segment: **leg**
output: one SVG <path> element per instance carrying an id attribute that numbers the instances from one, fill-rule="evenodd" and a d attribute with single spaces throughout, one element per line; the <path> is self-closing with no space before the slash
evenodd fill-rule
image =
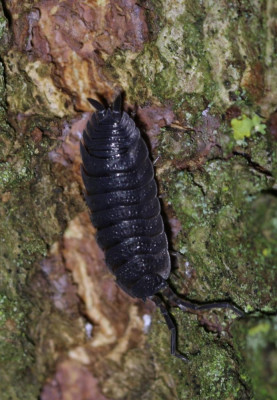
<path id="1" fill-rule="evenodd" d="M 216 308 L 225 308 L 230 309 L 236 313 L 237 315 L 241 317 L 245 315 L 244 312 L 232 304 L 227 302 L 222 302 L 205 304 L 201 305 L 182 300 L 179 296 L 178 296 L 168 287 L 163 291 L 163 295 L 168 298 L 169 301 L 176 304 L 181 310 L 191 312 L 211 309 Z"/>
<path id="2" fill-rule="evenodd" d="M 171 354 L 181 359 L 186 362 L 189 360 L 181 354 L 176 350 L 176 328 L 173 321 L 170 316 L 166 307 L 162 301 L 158 296 L 154 296 L 150 299 L 160 308 L 161 312 L 164 317 L 169 330 L 170 330 L 171 334 Z"/>

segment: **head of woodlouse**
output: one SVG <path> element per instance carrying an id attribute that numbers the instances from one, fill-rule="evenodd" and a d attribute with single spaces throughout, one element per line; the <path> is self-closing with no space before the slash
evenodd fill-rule
<path id="1" fill-rule="evenodd" d="M 120 122 L 122 116 L 121 105 L 121 94 L 120 94 L 111 105 L 107 108 L 102 105 L 102 104 L 95 100 L 90 98 L 88 98 L 88 100 L 91 104 L 97 111 L 95 114 L 98 121 L 98 122 L 106 124 L 116 124 Z"/>

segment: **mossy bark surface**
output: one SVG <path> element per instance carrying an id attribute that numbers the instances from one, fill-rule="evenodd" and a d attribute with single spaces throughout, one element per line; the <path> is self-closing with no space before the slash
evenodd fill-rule
<path id="1" fill-rule="evenodd" d="M 276 332 L 277 284 L 277 58 L 277 6 L 275 0 L 221 1 L 159 0 L 135 1 L 131 0 L 72 2 L 6 0 L 0 8 L 1 61 L 0 66 L 0 212 L 1 216 L 0 281 L 0 400 L 73 398 L 124 399 L 237 399 L 274 400 L 277 396 L 276 377 L 277 363 Z M 224 310 L 207 312 L 197 316 L 173 308 L 172 313 L 178 327 L 178 349 L 190 359 L 189 364 L 170 356 L 169 333 L 160 313 L 151 314 L 154 306 L 130 299 L 117 288 L 104 265 L 103 256 L 97 246 L 83 200 L 80 173 L 79 140 L 89 108 L 86 98 L 101 95 L 110 102 L 119 88 L 126 92 L 125 106 L 130 110 L 137 104 L 137 121 L 151 146 L 166 224 L 172 249 L 179 253 L 173 262 L 170 285 L 187 299 L 199 302 L 231 301 L 245 311 L 245 318 L 237 319 L 233 312 Z M 143 333 L 143 319 L 152 315 L 153 320 L 149 334 Z"/>

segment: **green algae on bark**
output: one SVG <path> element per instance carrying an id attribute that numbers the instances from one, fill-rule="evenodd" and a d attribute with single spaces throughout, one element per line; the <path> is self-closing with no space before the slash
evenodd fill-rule
<path id="1" fill-rule="evenodd" d="M 178 257 L 178 268 L 171 273 L 170 281 L 177 291 L 198 302 L 232 300 L 248 313 L 254 310 L 265 312 L 275 312 L 277 305 L 277 253 L 276 248 L 277 226 L 276 170 L 277 160 L 277 143 L 267 134 L 254 133 L 243 143 L 237 145 L 229 129 L 211 122 L 211 116 L 202 116 L 203 124 L 194 130 L 179 130 L 171 127 L 162 129 L 160 141 L 160 155 L 163 160 L 156 168 L 165 205 L 181 223 L 181 230 L 173 241 L 174 246 L 183 256 Z M 179 332 L 179 350 L 190 358 L 189 366 L 184 365 L 181 361 L 169 356 L 169 333 L 160 316 L 155 323 L 151 332 L 150 341 L 158 361 L 168 366 L 168 373 L 174 376 L 180 398 L 187 399 L 246 399 L 251 398 L 252 389 L 250 381 L 246 384 L 241 371 L 244 367 L 243 358 L 238 361 L 236 338 L 232 340 L 228 333 L 235 314 L 225 311 L 209 313 L 200 322 L 211 332 L 205 332 L 193 315 L 185 315 L 179 310 L 174 312 Z M 220 151 L 213 153 L 209 147 L 211 137 Z M 199 150 L 206 147 L 210 150 L 204 154 L 203 159 L 199 160 Z M 236 321 L 236 326 L 243 325 L 245 320 L 252 318 L 250 313 L 244 320 Z M 184 371 L 182 379 L 178 373 L 178 368 Z M 185 167 L 176 171 L 176 165 Z M 219 338 L 214 332 L 221 333 Z M 207 360 L 207 351 L 210 356 Z"/>
<path id="2" fill-rule="evenodd" d="M 73 111 L 72 105 L 69 96 L 64 94 L 53 82 L 52 73 L 54 69 L 53 65 L 39 60 L 35 61 L 31 61 L 21 53 L 12 49 L 7 54 L 5 58 L 6 74 L 9 80 L 9 84 L 7 88 L 7 97 L 9 104 L 9 111 L 17 113 L 21 112 L 27 115 L 31 115 L 42 116 L 47 115 L 48 118 L 63 117 L 71 115 Z"/>
<path id="3" fill-rule="evenodd" d="M 153 328 L 150 333 L 149 341 L 155 354 L 154 359 L 156 364 L 160 365 L 164 374 L 168 376 L 168 380 L 173 379 L 176 393 L 177 400 L 199 400 L 204 398 L 212 400 L 229 399 L 248 399 L 245 397 L 245 389 L 238 372 L 239 366 L 236 360 L 236 356 L 228 335 L 220 337 L 214 332 L 209 332 L 199 326 L 196 316 L 185 314 L 181 310 L 176 310 L 171 313 L 178 324 L 178 349 L 189 358 L 187 363 L 169 355 L 170 341 L 169 333 L 160 314 L 155 317 L 153 323 Z M 157 368 L 157 376 L 162 375 Z"/>
<path id="4" fill-rule="evenodd" d="M 49 245 L 59 238 L 68 218 L 67 212 L 61 212 L 62 205 L 65 200 L 64 195 L 54 184 L 48 170 L 49 166 L 45 161 L 44 166 L 40 165 L 40 171 L 43 175 L 43 179 L 36 177 L 29 180 L 25 176 L 23 181 L 14 179 L 10 184 L 3 188 L 1 194 L 5 201 L 0 205 L 1 223 L 0 263 L 2 267 L 1 271 L 0 292 L 7 300 L 5 304 L 17 304 L 12 315 L 8 314 L 8 308 L 0 305 L 3 316 L 4 326 L 1 332 L 1 338 L 5 344 L 0 348 L 0 370 L 5 369 L 5 381 L 2 381 L 3 389 L 1 400 L 9 399 L 10 389 L 19 394 L 15 398 L 21 399 L 20 393 L 26 392 L 26 399 L 30 400 L 37 398 L 42 382 L 53 366 L 55 359 L 56 345 L 61 351 L 78 338 L 79 332 L 73 319 L 53 307 L 51 297 L 51 291 L 48 280 L 35 277 L 38 262 L 47 255 Z M 4 360 L 16 351 L 17 357 L 11 358 L 12 367 L 7 369 Z M 51 348 L 51 341 L 56 342 L 55 346 Z M 19 353 L 24 350 L 23 356 Z"/>
<path id="5" fill-rule="evenodd" d="M 230 126 L 220 120 L 227 108 L 235 103 L 246 116 L 261 112 L 266 118 L 276 107 L 276 86 L 270 90 L 270 82 L 276 82 L 276 43 L 274 23 L 273 2 L 197 1 L 156 0 L 143 2 L 146 7 L 152 32 L 151 42 L 146 43 L 140 52 L 118 50 L 108 57 L 106 69 L 126 91 L 129 99 L 142 105 L 148 101 L 165 102 L 174 108 L 180 124 L 190 124 L 189 138 L 186 134 L 172 147 L 172 139 L 180 134 L 166 128 L 163 133 L 164 143 L 160 142 L 163 164 L 158 173 L 166 202 L 172 206 L 172 213 L 182 222 L 182 230 L 173 244 L 184 256 L 178 270 L 171 275 L 171 282 L 180 292 L 195 300 L 219 300 L 231 298 L 247 311 L 257 309 L 271 312 L 276 308 L 274 288 L 271 293 L 272 280 L 276 278 L 276 250 L 274 244 L 276 233 L 276 144 L 271 143 L 268 135 L 251 135 L 250 140 L 238 145 L 233 139 Z M 6 135 L 3 140 L 2 152 L 4 156 L 2 185 L 5 204 L 1 210 L 7 217 L 6 221 L 8 260 L 19 259 L 11 263 L 13 276 L 19 273 L 20 282 L 24 283 L 29 270 L 31 275 L 33 263 L 45 254 L 48 246 L 59 236 L 66 221 L 62 219 L 64 197 L 59 190 L 60 175 L 52 179 L 49 163 L 40 164 L 37 157 L 44 158 L 44 153 L 33 146 L 27 134 L 24 146 L 13 143 L 14 133 L 6 123 Z M 191 364 L 187 366 L 169 355 L 169 334 L 163 322 L 155 322 L 150 338 L 157 360 L 168 370 L 167 381 L 161 373 L 162 389 L 157 388 L 150 398 L 209 399 L 241 399 L 248 398 L 232 342 L 225 331 L 221 337 L 200 327 L 195 317 L 176 310 L 174 314 L 179 327 L 179 350 L 190 355 Z M 57 108 L 48 109 L 49 96 L 37 83 L 51 73 L 51 69 L 32 61 L 24 72 L 28 60 L 23 57 L 20 74 L 11 69 L 9 94 L 12 110 L 40 114 L 36 121 L 46 129 L 51 115 L 68 115 L 63 98 L 56 94 Z M 207 135 L 205 126 L 201 127 L 203 141 L 197 146 L 195 128 L 204 113 L 216 113 L 221 125 Z M 60 315 L 53 314 L 51 330 L 42 324 L 42 336 L 52 338 L 63 348 L 58 336 Z M 209 314 L 203 324 L 209 328 L 207 319 L 211 318 L 216 327 L 227 329 L 233 313 L 228 312 L 226 321 L 223 310 L 214 316 Z M 39 347 L 39 380 L 46 367 L 52 366 L 55 353 L 42 354 L 44 349 Z M 131 376 L 145 369 L 143 360 L 139 360 L 139 370 L 126 367 Z M 202 145 L 208 148 L 214 137 L 213 150 L 198 155 Z M 11 52 L 6 59 L 7 66 L 12 68 L 11 57 L 14 53 L 19 59 L 21 54 Z M 4 260 L 9 268 L 5 269 L 5 283 L 10 277 L 10 263 Z M 17 288 L 12 285 L 8 288 L 18 297 Z M 50 307 L 45 299 L 41 309 Z M 177 394 L 175 393 L 173 379 L 177 382 Z M 124 388 L 122 396 L 128 395 L 128 388 Z M 179 169 L 185 157 L 188 162 Z M 266 86 L 267 97 L 262 98 Z M 176 171 L 176 157 L 180 163 Z M 24 202 L 31 204 L 25 210 Z M 10 377 L 15 381 L 16 371 Z M 64 324 L 71 333 L 69 324 Z M 172 393 L 166 390 L 173 386 Z M 35 305 L 34 314 L 39 311 Z M 32 359 L 32 347 L 29 354 Z"/>
<path id="6" fill-rule="evenodd" d="M 265 128 L 266 119 L 276 108 L 276 50 L 276 39 L 273 34 L 276 24 L 276 5 L 271 1 L 264 2 L 190 1 L 165 0 L 144 2 L 148 19 L 151 39 L 139 53 L 119 50 L 107 58 L 109 73 L 125 88 L 129 99 L 143 106 L 148 101 L 163 102 L 172 106 L 181 126 L 180 130 L 169 127 L 161 131 L 158 153 L 161 157 L 157 166 L 157 175 L 166 210 L 180 221 L 182 228 L 172 245 L 184 255 L 178 269 L 173 271 L 170 280 L 174 287 L 189 298 L 196 301 L 232 300 L 247 312 L 255 310 L 274 312 L 277 306 L 277 289 L 274 283 L 277 279 L 276 221 L 277 199 L 276 194 L 277 146 Z M 197 323 L 192 328 L 193 315 L 184 316 L 176 310 L 180 339 L 179 350 L 189 354 L 194 350 L 183 346 L 198 342 L 202 345 L 197 368 L 193 357 L 189 368 L 169 355 L 169 334 L 163 322 L 155 322 L 150 335 L 150 342 L 159 363 L 167 366 L 167 371 L 177 383 L 179 399 L 213 398 L 218 399 L 251 399 L 251 387 L 244 384 L 233 341 L 225 335 L 218 340 L 214 333 L 205 333 Z M 240 113 L 248 116 L 249 132 L 232 131 L 230 121 L 226 117 L 226 110 L 235 105 Z M 217 313 L 220 327 L 232 321 L 232 313 L 224 320 L 225 312 Z M 194 333 L 188 340 L 182 341 L 183 330 Z M 254 123 L 255 115 L 264 118 L 258 129 Z M 209 128 L 209 116 L 218 120 L 217 126 Z M 208 348 L 211 356 L 207 365 L 205 358 Z M 204 320 L 213 319 L 210 312 Z"/>
<path id="7" fill-rule="evenodd" d="M 38 386 L 36 378 L 32 370 L 33 369 L 35 353 L 33 345 L 27 336 L 28 332 L 26 321 L 26 316 L 30 311 L 30 304 L 21 300 L 20 297 L 15 295 L 11 297 L 9 289 L 14 286 L 10 281 L 10 288 L 8 287 L 6 291 L 9 294 L 5 295 L 1 290 L 0 299 L 0 370 L 1 378 L 0 383 L 1 399 L 5 400 L 12 399 L 28 400 L 37 398 L 38 392 Z"/>
<path id="8" fill-rule="evenodd" d="M 171 275 L 171 282 L 180 293 L 184 293 L 190 299 L 202 302 L 227 299 L 232 299 L 247 312 L 256 309 L 267 311 L 275 311 L 277 295 L 275 283 L 277 278 L 276 258 L 276 219 L 277 201 L 275 196 L 270 193 L 271 181 L 267 177 L 249 170 L 247 161 L 239 156 L 227 162 L 211 161 L 204 166 L 204 171 L 191 173 L 185 172 L 164 171 L 164 178 L 169 188 L 167 197 L 183 227 L 177 238 L 179 251 L 184 254 L 184 264 L 180 264 L 178 270 Z M 168 366 L 168 373 L 175 377 L 179 399 L 247 399 L 252 389 L 243 383 L 241 372 L 242 359 L 238 364 L 233 342 L 227 334 L 222 333 L 220 339 L 214 332 L 206 332 L 193 315 L 185 315 L 180 311 L 175 311 L 174 316 L 178 326 L 179 336 L 178 350 L 189 356 L 190 362 L 188 366 L 169 355 L 169 332 L 159 316 L 159 325 L 155 322 L 149 339 L 159 363 Z M 235 316 L 225 310 L 220 312 L 218 321 L 223 331 Z M 210 312 L 205 319 L 205 324 L 209 321 L 207 327 L 213 324 L 213 317 Z M 235 326 L 239 326 L 244 321 L 237 321 Z"/>
<path id="9" fill-rule="evenodd" d="M 0 96 L 1 94 L 0 121 L 1 132 L 0 151 L 1 156 L 0 167 L 0 194 L 2 201 L 0 207 L 1 222 L 0 260 L 1 267 L 0 276 L 0 368 L 1 381 L 0 385 L 1 399 L 24 399 L 28 400 L 36 398 L 38 394 L 38 386 L 37 379 L 32 370 L 34 363 L 34 346 L 27 336 L 28 329 L 26 316 L 30 313 L 31 306 L 29 302 L 22 294 L 20 284 L 24 284 L 27 273 L 26 269 L 31 268 L 27 261 L 20 257 L 20 243 L 18 239 L 20 232 L 14 228 L 14 222 L 19 216 L 13 213 L 13 209 L 6 206 L 12 196 L 9 191 L 11 182 L 15 182 L 16 170 L 18 180 L 28 175 L 22 164 L 18 164 L 13 172 L 10 162 L 10 155 L 13 147 L 14 131 L 7 122 L 6 111 L 6 91 L 3 66 L 1 62 Z M 1 9 L 1 30 L 2 39 L 8 37 L 7 22 L 3 25 L 5 18 Z M 2 51 L 6 50 L 2 46 Z"/>
<path id="10" fill-rule="evenodd" d="M 169 99 L 178 115 L 182 115 L 181 107 L 195 115 L 199 115 L 199 110 L 203 110 L 209 105 L 221 112 L 242 96 L 252 105 L 253 101 L 260 102 L 266 117 L 274 108 L 274 102 L 269 98 L 271 102 L 270 110 L 266 110 L 264 103 L 261 99 L 270 79 L 274 77 L 274 56 L 272 52 L 273 47 L 267 46 L 267 40 L 273 37 L 268 27 L 272 23 L 271 16 L 274 11 L 274 5 L 269 1 L 266 6 L 268 13 L 264 11 L 263 2 L 254 2 L 250 4 L 222 0 L 218 2 L 210 1 L 201 2 L 197 1 L 177 0 L 155 1 L 148 0 L 144 5 L 148 19 L 151 41 L 146 43 L 142 51 L 137 53 L 118 50 L 107 59 L 107 71 L 108 75 L 114 76 L 120 85 L 127 90 L 131 102 L 137 101 L 142 104 L 151 98 L 164 101 Z M 264 59 L 266 52 L 268 53 L 266 66 Z"/>
<path id="11" fill-rule="evenodd" d="M 198 277 L 189 289 L 190 295 L 199 295 L 198 300 L 212 300 L 215 293 L 218 299 L 231 297 L 243 307 L 250 305 L 254 308 L 267 307 L 273 310 L 276 305 L 276 299 L 272 295 L 270 302 L 266 301 L 268 288 L 277 278 L 276 260 L 277 256 L 274 241 L 276 230 L 274 222 L 276 218 L 277 201 L 274 192 L 275 179 L 268 173 L 263 173 L 250 166 L 248 160 L 241 155 L 235 155 L 231 158 L 226 160 L 208 160 L 198 171 L 177 171 L 170 167 L 160 175 L 162 181 L 166 182 L 167 189 L 167 200 L 172 206 L 178 219 L 182 224 L 182 230 L 178 237 L 179 247 L 192 265 Z M 267 157 L 271 157 L 271 164 L 266 167 L 273 169 L 277 162 L 273 149 L 267 153 Z M 172 157 L 172 138 L 169 150 L 164 147 L 163 157 Z M 263 148 L 267 148 L 267 139 L 263 137 Z M 256 146 L 252 144 L 251 150 Z"/>
<path id="12" fill-rule="evenodd" d="M 50 342 L 55 336 L 58 344 L 63 330 L 67 332 L 67 337 L 78 337 L 72 321 L 68 322 L 65 315 L 52 309 L 49 293 L 49 283 L 45 280 L 40 282 L 39 290 L 35 291 L 31 283 L 38 263 L 47 253 L 49 245 L 60 237 L 61 232 L 69 217 L 66 210 L 61 213 L 60 208 L 65 200 L 64 195 L 58 188 L 48 155 L 49 147 L 55 145 L 50 133 L 59 123 L 50 112 L 46 115 L 24 115 L 19 112 L 37 110 L 38 98 L 32 95 L 34 87 L 22 71 L 17 70 L 19 59 L 26 62 L 26 58 L 18 56 L 9 65 L 0 63 L 0 126 L 1 130 L 0 143 L 0 214 L 1 218 L 0 235 L 0 337 L 0 370 L 1 380 L 0 384 L 1 400 L 32 400 L 38 398 L 41 384 L 54 362 L 54 356 L 50 349 Z M 4 30 L 1 42 L 3 61 L 9 63 L 5 53 L 10 50 L 6 42 L 9 37 L 9 32 Z M 7 85 L 11 103 L 13 99 L 18 106 L 13 108 L 14 115 L 7 100 Z M 67 347 L 64 336 L 60 344 L 60 349 Z M 17 72 L 13 75 L 8 70 L 11 65 Z M 0 22 L 5 19 L 2 12 Z M 74 203 L 69 208 L 75 209 Z M 37 129 L 38 137 L 34 136 Z M 4 29 L 8 29 L 7 22 Z"/>
<path id="13" fill-rule="evenodd" d="M 252 397 L 256 400 L 274 400 L 277 396 L 277 320 L 276 316 L 254 317 L 239 324 L 235 323 L 232 328 L 232 332 L 241 370 L 241 377 L 245 384 L 252 388 Z"/>

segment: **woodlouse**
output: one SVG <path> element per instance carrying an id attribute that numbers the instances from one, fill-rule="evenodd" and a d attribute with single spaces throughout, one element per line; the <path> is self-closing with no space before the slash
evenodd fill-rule
<path id="1" fill-rule="evenodd" d="M 183 300 L 176 295 L 169 286 L 167 280 L 170 274 L 171 266 L 167 239 L 162 218 L 160 212 L 160 203 L 157 197 L 157 187 L 154 177 L 154 171 L 146 145 L 133 121 L 126 112 L 121 112 L 121 95 L 119 95 L 111 107 L 106 108 L 96 100 L 88 99 L 97 111 L 92 115 L 83 134 L 83 142 L 80 146 L 83 163 L 82 170 L 82 176 L 86 189 L 86 202 L 91 211 L 91 219 L 93 224 L 97 229 L 97 239 L 98 243 L 105 253 L 107 266 L 115 276 L 117 284 L 126 292 L 133 297 L 140 298 L 145 301 L 148 297 L 159 306 L 168 326 L 171 331 L 171 354 L 185 360 L 187 359 L 176 350 L 176 329 L 164 303 L 162 295 L 184 311 L 195 312 L 199 310 L 214 308 L 230 308 L 239 315 L 244 314 L 233 305 L 225 302 L 200 305 Z"/>

